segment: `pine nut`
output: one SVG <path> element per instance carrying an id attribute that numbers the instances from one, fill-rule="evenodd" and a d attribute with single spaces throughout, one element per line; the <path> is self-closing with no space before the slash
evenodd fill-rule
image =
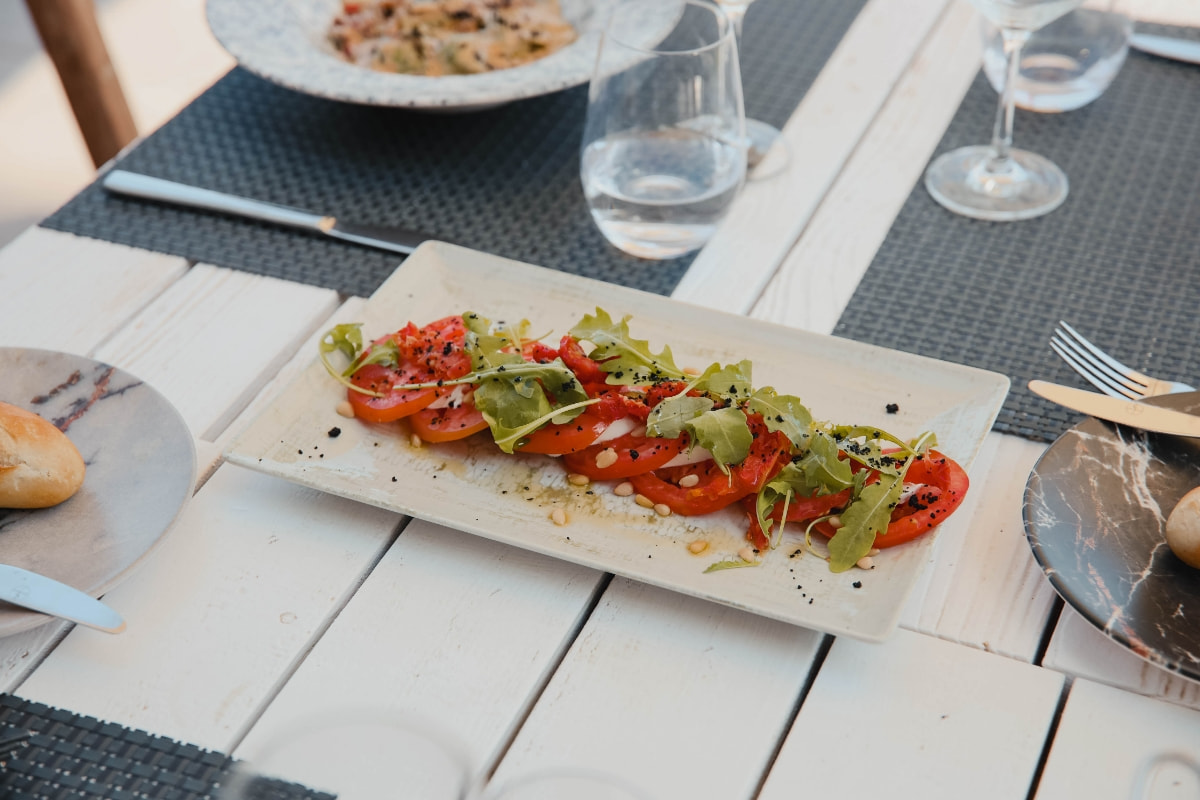
<path id="1" fill-rule="evenodd" d="M 566 525 L 569 521 L 566 512 L 560 508 L 555 508 L 551 513 L 550 517 L 554 524 L 561 526 Z"/>
<path id="2" fill-rule="evenodd" d="M 634 488 L 632 482 L 624 481 L 616 486 L 613 491 L 616 496 L 628 497 L 634 495 Z"/>
<path id="3" fill-rule="evenodd" d="M 694 474 L 688 474 L 679 479 L 678 485 L 683 488 L 690 488 L 696 486 L 700 481 L 699 475 Z"/>
<path id="4" fill-rule="evenodd" d="M 654 508 L 654 502 L 647 497 L 639 493 L 634 498 L 637 504 L 645 508 Z"/>
<path id="5" fill-rule="evenodd" d="M 354 418 L 354 413 L 353 408 L 348 400 L 343 400 L 338 403 L 335 410 L 338 415 L 347 418 Z"/>
<path id="6" fill-rule="evenodd" d="M 414 448 L 421 448 L 423 444 L 423 441 L 418 434 L 414 433 L 410 434 L 409 442 L 410 446 Z"/>
<path id="7" fill-rule="evenodd" d="M 596 455 L 595 460 L 595 464 L 598 469 L 604 469 L 610 467 L 616 463 L 618 459 L 617 452 L 612 448 L 607 448 Z"/>
<path id="8" fill-rule="evenodd" d="M 873 559 L 869 556 L 865 556 L 856 561 L 856 566 L 861 569 L 867 570 L 875 568 L 874 567 Z"/>
<path id="9" fill-rule="evenodd" d="M 839 515 L 832 515 L 826 520 L 830 527 L 836 530 L 842 528 L 843 524 Z"/>
<path id="10" fill-rule="evenodd" d="M 738 552 L 738 557 L 743 561 L 750 562 L 755 561 L 758 554 L 756 550 L 753 547 L 747 546 L 742 548 Z"/>
<path id="11" fill-rule="evenodd" d="M 699 554 L 708 549 L 708 542 L 701 540 L 695 540 L 688 544 L 687 549 L 694 554 Z"/>
<path id="12" fill-rule="evenodd" d="M 571 484 L 577 486 L 585 486 L 589 484 L 590 480 L 586 475 L 575 473 L 569 473 L 566 480 Z"/>
<path id="13" fill-rule="evenodd" d="M 657 515 L 664 517 L 670 516 L 672 512 L 670 507 L 662 503 L 653 504 L 653 509 Z"/>

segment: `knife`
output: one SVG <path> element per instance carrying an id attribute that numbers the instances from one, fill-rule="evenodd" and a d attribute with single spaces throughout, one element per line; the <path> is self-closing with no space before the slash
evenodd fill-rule
<path id="1" fill-rule="evenodd" d="M 1118 398 L 1038 380 L 1031 380 L 1027 386 L 1032 392 L 1057 404 L 1088 415 L 1153 432 L 1191 437 L 1200 437 L 1200 417 L 1176 410 Z"/>
<path id="2" fill-rule="evenodd" d="M 1196 64 L 1200 64 L 1200 42 L 1173 37 L 1149 34 L 1134 33 L 1130 38 L 1130 46 L 1138 50 L 1164 58 Z"/>
<path id="3" fill-rule="evenodd" d="M 116 194 L 163 202 L 244 217 L 324 235 L 338 239 L 407 255 L 423 242 L 436 237 L 416 231 L 391 227 L 356 224 L 292 207 L 242 197 L 121 170 L 111 170 L 101 179 L 101 185 L 107 190 Z"/>
<path id="4" fill-rule="evenodd" d="M 118 633 L 125 629 L 125 622 L 116 611 L 85 593 L 46 576 L 8 565 L 0 565 L 0 600 L 111 633 Z"/>

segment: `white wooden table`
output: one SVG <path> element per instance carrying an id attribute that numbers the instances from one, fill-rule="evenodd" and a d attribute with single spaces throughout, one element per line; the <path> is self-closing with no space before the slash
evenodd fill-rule
<path id="1" fill-rule="evenodd" d="M 434 717 L 464 743 L 480 776 L 498 779 L 552 764 L 616 769 L 656 798 L 915 797 L 923 798 L 1124 798 L 1148 780 L 1153 797 L 1200 797 L 1199 779 L 1154 759 L 1175 752 L 1200 760 L 1200 685 L 1157 670 L 1108 640 L 1061 603 L 1031 558 L 1019 514 L 1025 478 L 1044 446 L 993 433 L 973 466 L 969 502 L 943 527 L 933 562 L 904 611 L 901 628 L 885 645 L 838 639 L 663 591 L 319 493 L 220 462 L 223 445 L 312 357 L 317 332 L 352 317 L 361 299 L 67 234 L 32 228 L 0 253 L 0 344 L 64 350 L 113 363 L 149 382 L 179 407 L 196 439 L 201 467 L 195 497 L 164 543 L 106 599 L 129 623 L 118 637 L 57 623 L 0 640 L 0 691 L 233 754 L 311 710 L 348 704 L 403 708 Z M 981 54 L 976 16 L 962 0 L 871 0 L 786 128 L 793 162 L 784 177 L 750 183 L 735 211 L 680 284 L 675 297 L 817 332 L 830 332 L 978 69 Z M 1200 25 L 1200 6 L 1189 0 L 1137 0 L 1136 16 L 1148 20 Z"/>

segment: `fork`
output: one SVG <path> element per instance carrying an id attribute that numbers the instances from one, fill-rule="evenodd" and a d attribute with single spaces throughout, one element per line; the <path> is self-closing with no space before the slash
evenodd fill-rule
<path id="1" fill-rule="evenodd" d="M 1111 396 L 1135 400 L 1171 393 L 1194 391 L 1194 387 L 1182 383 L 1153 378 L 1130 368 L 1111 357 L 1080 334 L 1065 322 L 1060 321 L 1051 338 L 1050 347 L 1083 377 L 1104 393 Z"/>

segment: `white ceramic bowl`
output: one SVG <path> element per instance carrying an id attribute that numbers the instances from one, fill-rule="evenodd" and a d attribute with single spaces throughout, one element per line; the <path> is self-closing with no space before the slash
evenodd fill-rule
<path id="1" fill-rule="evenodd" d="M 560 0 L 563 13 L 579 34 L 574 42 L 546 57 L 518 67 L 479 74 L 436 77 L 383 73 L 342 61 L 324 36 L 342 0 L 207 0 L 206 17 L 214 36 L 242 67 L 259 76 L 290 89 L 330 99 L 368 105 L 463 111 L 475 110 L 570 88 L 587 82 L 593 69 L 597 44 L 612 0 Z"/>

